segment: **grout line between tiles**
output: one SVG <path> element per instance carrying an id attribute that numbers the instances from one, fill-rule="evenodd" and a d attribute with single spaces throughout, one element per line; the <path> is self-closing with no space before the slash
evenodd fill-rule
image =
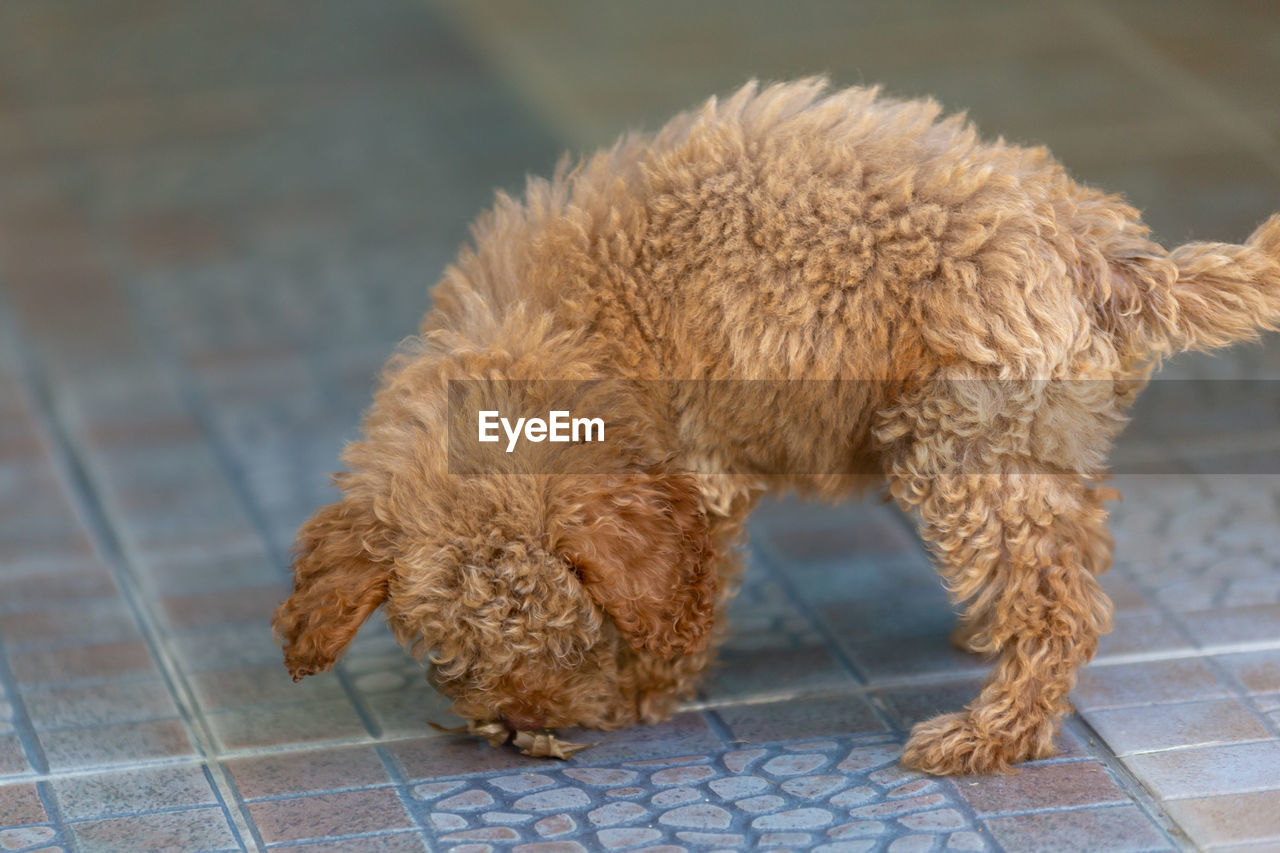
<path id="1" fill-rule="evenodd" d="M 1229 747 L 1252 744 L 1276 742 L 1276 737 L 1265 737 L 1263 738 L 1250 738 L 1243 740 L 1219 741 L 1206 741 L 1145 749 L 1132 750 L 1116 754 L 1119 759 L 1123 761 L 1136 756 L 1145 756 L 1201 749 Z"/>
<path id="2" fill-rule="evenodd" d="M 0 640 L 0 685 L 13 712 L 12 727 L 30 767 L 38 773 L 46 772 L 49 766 L 37 733 L 18 680 L 10 665 L 5 644 Z M 14 327 L 13 314 L 5 303 L 3 292 L 0 292 L 0 355 L 4 355 L 4 364 L 23 366 L 22 354 L 17 348 L 17 331 Z M 20 371 L 5 371 L 12 376 L 13 386 L 21 395 L 23 384 L 23 378 Z M 29 406 L 26 406 L 30 420 L 35 420 Z"/>
<path id="3" fill-rule="evenodd" d="M 1112 808 L 1122 808 L 1129 805 L 1137 805 L 1135 798 L 1130 796 L 1126 799 L 1118 799 L 1113 801 L 1095 802 L 1073 805 L 1054 805 L 1024 809 L 1011 809 L 977 815 L 980 821 L 988 821 L 994 819 L 1035 815 L 1043 815 L 1096 810 Z M 964 784 L 963 779 L 969 777 L 960 777 L 960 784 Z M 1121 790 L 1127 795 L 1131 792 Z"/>
<path id="4" fill-rule="evenodd" d="M 358 840 L 371 839 L 389 838 L 401 835 L 413 835 L 422 839 L 424 830 L 416 827 L 407 827 L 403 828 L 383 830 L 358 834 L 316 837 L 270 843 L 269 850 L 286 850 L 301 846 L 333 842 L 339 843 Z M 454 842 L 453 846 L 462 846 L 466 842 Z"/>
<path id="5" fill-rule="evenodd" d="M 388 781 L 365 785 L 357 785 L 328 788 L 317 790 L 292 791 L 285 793 L 254 797 L 242 798 L 243 802 L 247 805 L 290 800 L 298 800 L 323 795 L 337 794 L 381 790 L 398 787 L 403 787 L 411 784 L 402 780 L 390 779 Z"/>
<path id="6" fill-rule="evenodd" d="M 24 698 L 18 687 L 10 666 L 4 644 L 0 642 L 0 683 L 3 687 L 8 702 L 13 712 L 12 727 L 29 765 L 38 773 L 47 771 L 48 763 Z"/>
<path id="7" fill-rule="evenodd" d="M 267 846 L 256 823 L 253 819 L 235 781 L 234 776 L 220 759 L 215 762 L 211 760 L 204 768 L 207 777 L 212 781 L 214 777 L 214 768 L 216 764 L 218 773 L 224 775 L 226 784 L 234 796 L 230 801 L 236 803 L 236 811 L 242 813 L 246 822 L 246 828 L 254 844 L 263 850 Z"/>
<path id="8" fill-rule="evenodd" d="M 190 766 L 202 766 L 208 759 L 193 754 L 189 756 L 155 759 L 136 759 L 125 763 L 96 765 L 88 767 L 79 767 L 23 776 L 7 777 L 0 781 L 0 785 L 28 782 L 33 783 L 92 777 L 108 773 Z"/>
<path id="9" fill-rule="evenodd" d="M 244 511 L 266 554 L 277 569 L 274 575 L 278 577 L 283 567 L 292 565 L 288 555 L 278 549 L 273 534 L 270 516 L 255 493 L 251 482 L 228 439 L 219 428 L 218 422 L 197 374 L 186 366 L 186 360 L 172 339 L 169 326 L 156 316 L 152 304 L 135 288 L 130 288 L 130 294 L 138 307 L 139 323 L 165 374 L 170 377 L 179 399 L 199 428 L 208 448 L 240 507 Z M 363 697 L 343 666 L 332 669 L 344 695 L 366 732 L 376 739 L 381 733 L 381 729 Z M 112 258 L 122 270 L 128 267 L 117 258 Z"/>
<path id="10" fill-rule="evenodd" d="M 50 823 L 59 828 L 69 827 L 70 823 L 65 816 L 61 804 L 58 799 L 52 785 L 47 782 L 36 786 Z M 79 844 L 73 833 L 67 832 L 58 834 L 68 836 L 64 840 L 65 845 L 72 850 L 78 849 Z"/>
<path id="11" fill-rule="evenodd" d="M 1138 652 L 1101 656 L 1093 661 L 1087 666 L 1101 668 L 1139 663 L 1166 661 L 1184 659 L 1209 658 L 1224 655 L 1280 650 L 1280 638 L 1273 640 L 1247 641 L 1197 646 L 1189 649 L 1154 650 L 1149 652 Z M 1169 614 L 1176 616 L 1176 611 L 1168 611 Z"/>
<path id="12" fill-rule="evenodd" d="M 1159 801 L 1137 778 L 1130 770 L 1122 758 L 1116 755 L 1109 745 L 1081 714 L 1075 713 L 1068 723 L 1083 742 L 1092 743 L 1098 748 L 1093 751 L 1093 757 L 1106 767 L 1129 798 L 1181 851 L 1193 851 L 1197 849 L 1183 830 L 1163 809 Z"/>
<path id="13" fill-rule="evenodd" d="M 1274 738 L 1280 739 L 1280 715 L 1272 716 L 1273 711 L 1269 712 L 1260 708 L 1256 694 L 1246 693 L 1242 701 L 1260 719 L 1263 726 L 1271 733 Z"/>
<path id="14" fill-rule="evenodd" d="M 723 749 L 735 743 L 736 739 L 731 728 L 720 716 L 714 708 L 698 712 L 709 729 L 721 743 Z"/>
<path id="15" fill-rule="evenodd" d="M 78 447 L 58 416 L 47 381 L 19 344 L 17 358 L 20 370 L 19 393 L 26 396 L 27 407 L 40 428 L 40 434 L 74 510 L 115 579 L 121 595 L 136 623 L 181 714 L 185 729 L 198 753 L 211 758 L 216 755 L 216 741 L 168 647 L 157 616 L 148 608 L 136 571 L 124 549 L 109 511 L 102 501 L 82 448 Z M 233 799 L 221 803 L 238 843 L 242 843 L 247 826 L 232 806 Z M 227 782 L 220 772 L 215 774 L 215 794 L 222 798 L 228 793 Z"/>
<path id="16" fill-rule="evenodd" d="M 964 777 L 953 777 L 939 777 L 944 789 L 949 788 L 952 794 L 950 808 L 961 813 L 966 818 L 972 827 L 972 831 L 981 837 L 990 846 L 982 849 L 992 849 L 1003 852 L 1004 847 L 996 841 L 993 834 L 983 818 L 964 795 L 960 788 L 961 781 Z"/>
<path id="17" fill-rule="evenodd" d="M 165 814 L 207 809 L 217 809 L 221 811 L 220 803 L 216 801 L 176 806 L 146 807 L 119 812 L 109 812 L 101 814 L 72 818 L 63 818 L 63 823 L 67 825 L 87 823 L 161 814 Z"/>
<path id="18" fill-rule="evenodd" d="M 1262 725 L 1275 738 L 1280 735 L 1276 724 L 1267 713 L 1261 711 L 1253 700 L 1255 694 L 1247 688 L 1241 679 L 1217 659 L 1209 658 L 1204 663 L 1216 674 L 1220 682 L 1231 689 L 1233 697 L 1251 710 Z"/>
<path id="19" fill-rule="evenodd" d="M 879 691 L 934 686 L 963 680 L 951 673 L 930 673 L 882 679 L 871 683 L 836 686 L 824 688 L 756 693 L 744 696 L 725 697 L 684 703 L 677 708 L 679 712 L 713 711 L 720 708 L 769 704 L 777 702 L 871 694 Z M 278 744 L 269 746 L 219 750 L 213 757 L 220 760 L 321 750 L 339 746 L 384 745 L 420 740 L 423 732 L 389 737 L 346 738 Z M 1132 654 L 1094 661 L 1090 666 L 1099 667 L 1149 661 L 1194 659 L 1219 654 L 1280 648 L 1280 643 L 1256 643 L 1219 645 L 1196 650 Z M 72 775 L 90 775 L 111 769 L 108 765 L 80 771 L 46 773 L 23 778 L 40 780 Z M 178 760 L 150 760 L 144 766 L 158 766 L 186 762 Z M 889 731 L 899 731 L 898 726 L 890 724 Z"/>
<path id="20" fill-rule="evenodd" d="M 411 786 L 400 771 L 394 760 L 386 749 L 379 744 L 374 750 L 393 785 L 398 799 L 409 818 L 420 833 L 430 831 L 428 827 L 424 826 L 413 806 L 413 800 L 410 792 Z"/>
<path id="21" fill-rule="evenodd" d="M 799 594 L 791 579 L 778 563 L 760 548 L 753 548 L 748 553 L 763 563 L 772 578 L 779 586 L 796 609 L 812 626 L 826 649 L 843 669 L 863 686 L 869 683 L 869 677 L 853 661 L 826 624 L 808 605 Z M 868 703 L 876 719 L 890 730 L 897 730 L 886 711 L 875 703 Z M 849 693 L 854 694 L 861 692 L 856 690 Z"/>

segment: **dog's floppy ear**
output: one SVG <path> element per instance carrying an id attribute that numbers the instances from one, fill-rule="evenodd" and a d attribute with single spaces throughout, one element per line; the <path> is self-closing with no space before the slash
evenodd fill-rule
<path id="1" fill-rule="evenodd" d="M 361 625 L 387 598 L 391 564 L 387 530 L 378 525 L 370 510 L 349 498 L 320 509 L 300 528 L 294 550 L 294 586 L 292 594 L 275 612 L 271 621 L 277 641 L 283 644 L 285 664 L 295 681 L 330 668 L 357 632 Z"/>
<path id="2" fill-rule="evenodd" d="M 694 477 L 687 474 L 668 473 L 656 468 L 640 474 L 589 478 L 584 489 L 573 496 L 576 507 L 557 544 L 559 553 L 575 568 L 590 595 L 612 618 L 632 647 L 668 658 L 682 652 L 696 652 L 705 647 L 712 624 L 717 583 L 708 524 Z"/>

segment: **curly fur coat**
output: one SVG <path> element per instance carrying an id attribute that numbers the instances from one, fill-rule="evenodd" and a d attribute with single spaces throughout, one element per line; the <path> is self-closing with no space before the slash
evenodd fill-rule
<path id="1" fill-rule="evenodd" d="M 1095 578 L 1111 561 L 1101 479 L 1107 454 L 1139 385 L 1170 352 L 1225 346 L 1273 325 L 1280 314 L 1280 217 L 1273 217 L 1243 245 L 1191 244 L 1169 251 L 1149 239 L 1136 211 L 1118 198 L 1075 184 L 1045 150 L 982 141 L 963 117 L 942 118 L 935 102 L 889 100 L 870 88 L 828 92 L 823 80 L 811 79 L 759 89 L 756 85 L 677 117 L 653 136 L 631 136 L 547 181 L 531 180 L 522 201 L 501 196 L 438 287 L 420 333 L 389 362 L 361 439 L 346 448 L 341 501 L 320 510 L 298 533 L 294 592 L 273 619 L 295 678 L 330 667 L 365 619 L 383 604 L 398 639 L 431 664 L 432 678 L 473 726 L 524 731 L 577 724 L 606 728 L 660 720 L 693 691 L 711 653 L 740 565 L 735 548 L 748 513 L 764 490 L 792 487 L 831 498 L 846 493 L 874 469 L 900 505 L 915 513 L 949 592 L 964 608 L 958 637 L 967 648 L 993 656 L 995 666 L 980 694 L 965 710 L 918 724 L 905 747 L 904 763 L 934 773 L 983 773 L 1048 754 L 1078 667 L 1092 657 L 1111 610 Z M 463 476 L 450 473 L 449 429 L 473 429 L 450 404 L 450 379 L 636 380 L 608 397 L 611 443 L 574 446 L 591 471 Z M 659 389 L 670 380 L 771 380 L 713 400 Z M 497 384 L 489 404 L 520 406 L 518 386 Z"/>

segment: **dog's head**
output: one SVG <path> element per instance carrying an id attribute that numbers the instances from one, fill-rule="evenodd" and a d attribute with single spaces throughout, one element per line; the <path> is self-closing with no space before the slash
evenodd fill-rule
<path id="1" fill-rule="evenodd" d="M 387 601 L 388 620 L 401 643 L 431 664 L 432 681 L 454 701 L 454 711 L 472 722 L 501 722 L 514 731 L 575 725 L 616 726 L 643 716 L 644 672 L 658 662 L 704 649 L 712 624 L 717 582 L 707 521 L 693 476 L 655 466 L 612 474 L 451 478 L 448 498 L 421 496 L 422 488 L 393 488 L 371 496 L 350 488 L 344 500 L 320 510 L 301 528 L 296 548 L 294 593 L 274 614 L 273 626 L 285 649 L 285 664 L 296 679 L 330 668 L 371 612 Z"/>

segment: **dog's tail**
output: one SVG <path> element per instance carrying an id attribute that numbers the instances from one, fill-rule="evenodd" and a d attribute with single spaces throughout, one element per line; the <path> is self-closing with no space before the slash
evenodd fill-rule
<path id="1" fill-rule="evenodd" d="M 1177 278 L 1172 293 L 1177 306 L 1169 332 L 1172 348 L 1180 350 L 1206 350 L 1226 346 L 1241 340 L 1256 338 L 1261 331 L 1280 328 L 1280 213 L 1262 224 L 1243 245 L 1215 243 L 1189 243 L 1170 251 L 1169 258 L 1177 268 Z"/>

